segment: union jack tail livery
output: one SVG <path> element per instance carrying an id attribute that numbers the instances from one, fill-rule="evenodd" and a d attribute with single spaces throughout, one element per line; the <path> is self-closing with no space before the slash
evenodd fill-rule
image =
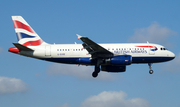
<path id="1" fill-rule="evenodd" d="M 9 48 L 9 51 L 15 53 L 19 53 L 21 51 L 34 51 L 33 47 L 42 45 L 43 44 L 48 44 L 44 42 L 38 35 L 31 27 L 23 18 L 24 17 L 18 16 L 12 16 L 12 18 L 14 26 L 18 41 L 18 43 L 12 43 L 16 46 L 14 47 Z"/>
<path id="2" fill-rule="evenodd" d="M 38 35 L 25 20 L 20 16 L 12 16 L 12 18 L 16 34 L 18 39 L 18 43 L 23 45 L 26 46 L 37 46 L 42 44 L 43 42 L 43 41 Z"/>

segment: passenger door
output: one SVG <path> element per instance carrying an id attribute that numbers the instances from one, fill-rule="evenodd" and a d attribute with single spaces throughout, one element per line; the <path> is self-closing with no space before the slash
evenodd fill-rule
<path id="1" fill-rule="evenodd" d="M 49 45 L 45 46 L 45 56 L 51 56 L 51 47 L 52 46 Z"/>

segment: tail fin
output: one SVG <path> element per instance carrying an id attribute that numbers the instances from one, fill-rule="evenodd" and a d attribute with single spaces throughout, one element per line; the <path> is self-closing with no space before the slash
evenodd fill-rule
<path id="1" fill-rule="evenodd" d="M 18 43 L 23 45 L 26 46 L 38 46 L 44 43 L 45 43 L 38 35 L 31 27 L 23 18 L 24 17 L 18 16 L 12 16 L 12 18 L 16 34 L 17 34 L 18 42 Z"/>

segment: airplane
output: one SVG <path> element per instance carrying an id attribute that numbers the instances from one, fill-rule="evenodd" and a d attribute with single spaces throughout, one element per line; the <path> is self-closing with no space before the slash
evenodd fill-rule
<path id="1" fill-rule="evenodd" d="M 13 43 L 15 47 L 13 47 L 9 48 L 9 52 L 10 52 L 21 55 L 38 59 L 48 61 L 59 63 L 72 64 L 84 65 L 89 66 L 96 66 L 94 67 L 94 71 L 92 74 L 93 77 L 97 77 L 99 72 L 101 71 L 112 72 L 125 72 L 126 70 L 126 66 L 133 64 L 148 64 L 149 68 L 149 73 L 152 74 L 153 72 L 152 68 L 152 64 L 155 63 L 164 62 L 172 60 L 175 58 L 175 54 L 172 52 L 166 49 L 164 46 L 147 42 L 148 43 L 119 43 L 103 44 L 99 44 L 93 41 L 87 37 L 84 37 L 77 34 L 78 39 L 79 39 L 84 43 L 80 44 L 49 44 L 43 41 L 39 36 L 32 28 L 23 18 L 22 16 L 12 16 L 12 18 L 16 34 L 18 39 L 18 43 Z"/>

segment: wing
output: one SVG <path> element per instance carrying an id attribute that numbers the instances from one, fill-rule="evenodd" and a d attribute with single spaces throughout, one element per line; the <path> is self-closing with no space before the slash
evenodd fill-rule
<path id="1" fill-rule="evenodd" d="M 91 40 L 87 37 L 83 37 L 77 34 L 76 34 L 78 37 L 79 40 L 80 38 L 83 42 L 83 44 L 82 44 L 85 50 L 86 49 L 89 53 L 90 54 L 91 54 L 93 59 L 98 58 L 108 58 L 113 57 L 114 54 L 98 44 Z"/>

